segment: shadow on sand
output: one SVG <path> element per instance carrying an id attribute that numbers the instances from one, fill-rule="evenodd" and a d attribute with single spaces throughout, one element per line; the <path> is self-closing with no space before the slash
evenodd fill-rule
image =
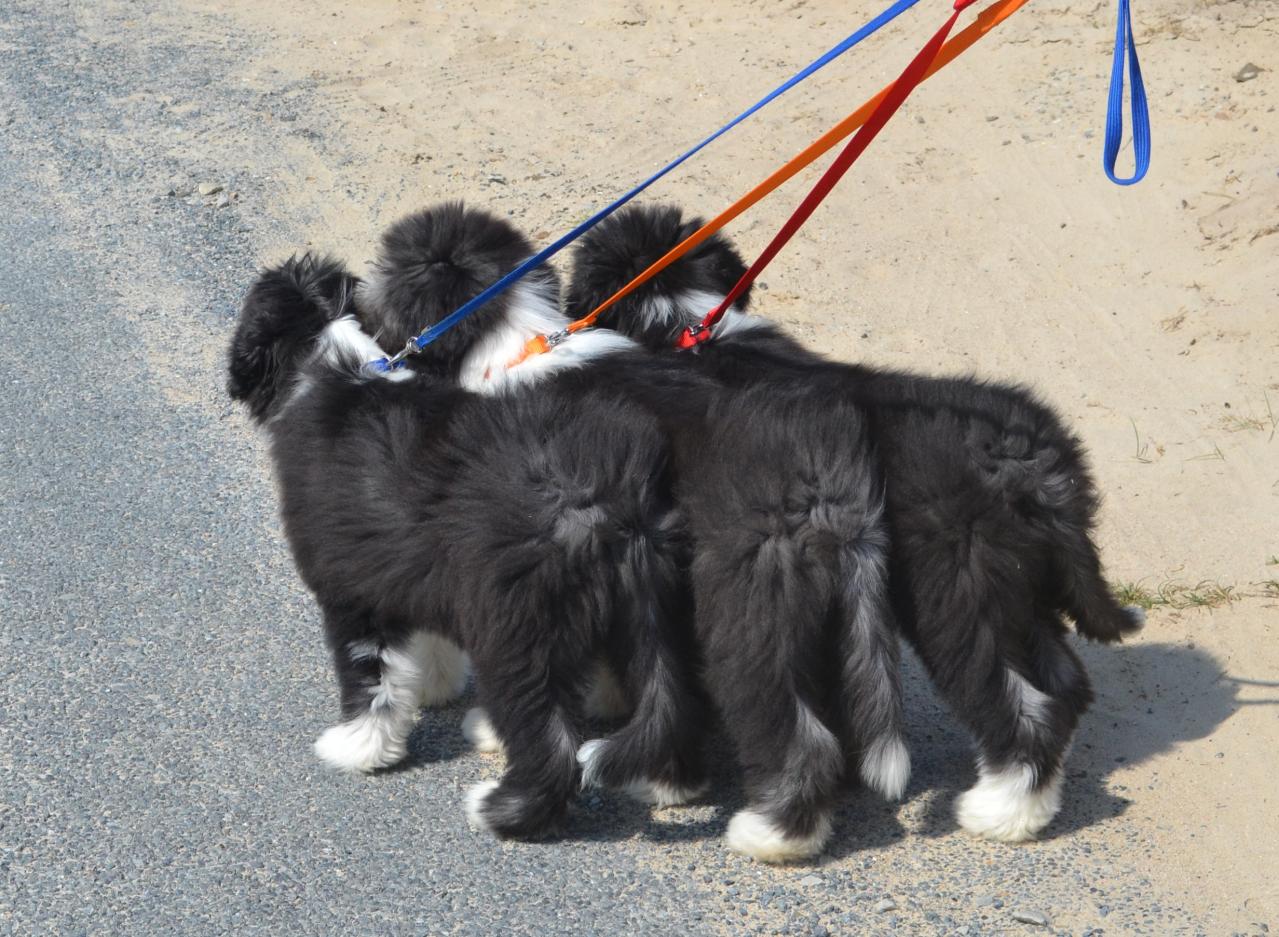
<path id="1" fill-rule="evenodd" d="M 1239 686 L 1258 682 L 1228 678 L 1211 655 L 1197 648 L 1156 643 L 1103 647 L 1077 643 L 1098 697 L 1081 723 L 1068 764 L 1062 810 L 1043 838 L 1067 835 L 1123 813 L 1130 804 L 1122 788 L 1109 784 L 1110 774 L 1125 765 L 1139 764 L 1184 742 L 1206 737 L 1243 705 L 1279 704 L 1279 700 L 1240 701 Z M 975 781 L 972 752 L 966 733 L 933 693 L 927 676 L 912 655 L 905 654 L 903 677 L 913 769 L 907 801 L 933 791 L 916 836 L 937 837 L 954 833 L 953 806 L 956 796 Z M 563 836 L 573 840 L 614 840 L 640 834 L 657 843 L 722 838 L 729 817 L 745 803 L 730 748 L 718 733 L 710 745 L 711 789 L 701 803 L 717 808 L 709 815 L 680 823 L 658 821 L 649 809 L 615 792 L 584 791 L 573 810 Z M 907 833 L 898 818 L 899 805 L 887 803 L 866 789 L 852 788 L 841 805 L 828 855 L 842 856 L 900 841 Z M 470 696 L 448 707 L 425 711 L 409 742 L 410 757 L 394 771 L 413 770 L 469 754 L 469 747 L 459 732 L 462 715 L 474 701 Z"/>

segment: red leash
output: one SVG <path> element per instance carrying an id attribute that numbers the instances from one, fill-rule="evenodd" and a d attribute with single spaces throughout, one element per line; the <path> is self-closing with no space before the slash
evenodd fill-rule
<path id="1" fill-rule="evenodd" d="M 910 63 L 856 134 L 844 148 L 766 248 L 717 307 L 709 312 L 697 326 L 686 328 L 675 344 L 681 349 L 694 348 L 709 337 L 712 328 L 774 258 L 838 183 L 847 170 L 860 156 L 913 90 L 921 83 L 962 11 L 975 0 L 955 0 L 953 14 Z"/>

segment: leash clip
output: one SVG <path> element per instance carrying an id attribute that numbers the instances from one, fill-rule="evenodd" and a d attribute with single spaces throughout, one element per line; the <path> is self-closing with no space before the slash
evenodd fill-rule
<path id="1" fill-rule="evenodd" d="M 403 367 L 403 362 L 408 356 L 419 354 L 421 350 L 415 339 L 409 339 L 401 350 L 394 355 L 379 362 L 379 369 L 389 371 L 396 370 Z"/>
<path id="2" fill-rule="evenodd" d="M 569 338 L 571 334 L 568 329 L 562 329 L 543 337 L 548 351 L 561 344 Z"/>
<path id="3" fill-rule="evenodd" d="M 679 337 L 676 344 L 677 349 L 684 350 L 695 349 L 709 337 L 711 330 L 710 326 L 702 322 L 694 326 L 686 327 Z"/>

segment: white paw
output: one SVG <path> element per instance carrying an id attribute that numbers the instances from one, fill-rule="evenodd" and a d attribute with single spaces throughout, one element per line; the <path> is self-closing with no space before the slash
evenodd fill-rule
<path id="1" fill-rule="evenodd" d="M 505 747 L 484 709 L 477 707 L 468 710 L 462 721 L 461 730 L 463 736 L 478 752 L 505 754 Z"/>
<path id="2" fill-rule="evenodd" d="M 783 863 L 811 858 L 821 851 L 831 833 L 831 822 L 829 816 L 823 816 L 812 833 L 806 836 L 788 836 L 763 815 L 755 811 L 747 809 L 739 812 L 731 819 L 726 835 L 726 844 L 730 850 L 769 863 Z"/>
<path id="3" fill-rule="evenodd" d="M 904 793 L 910 776 L 911 763 L 909 752 L 902 739 L 896 735 L 876 739 L 863 754 L 859 772 L 865 784 L 889 800 L 899 800 Z"/>
<path id="4" fill-rule="evenodd" d="M 960 826 L 971 834 L 1001 842 L 1019 842 L 1033 839 L 1053 818 L 1061 806 L 1061 778 L 1059 773 L 1038 789 L 1034 789 L 1034 770 L 1028 765 L 1011 765 L 998 771 L 980 770 L 979 782 L 959 797 L 956 804 L 956 817 Z"/>
<path id="5" fill-rule="evenodd" d="M 314 744 L 314 751 L 320 759 L 335 768 L 346 771 L 367 773 L 396 764 L 407 755 L 406 737 L 395 730 L 387 721 L 372 713 L 367 714 L 329 728 L 320 735 Z"/>
<path id="6" fill-rule="evenodd" d="M 445 704 L 461 696 L 467 687 L 470 671 L 469 658 L 456 644 L 436 634 L 417 632 L 411 640 L 412 654 L 420 674 L 420 687 L 418 704 L 426 708 Z"/>
<path id="7" fill-rule="evenodd" d="M 491 828 L 483 815 L 483 808 L 489 795 L 498 788 L 499 784 L 498 780 L 487 780 L 473 786 L 466 792 L 464 809 L 468 824 L 473 830 L 483 832 L 491 832 Z"/>
<path id="8" fill-rule="evenodd" d="M 696 799 L 705 793 L 709 785 L 705 783 L 692 787 L 679 786 L 659 781 L 649 780 L 641 780 L 627 785 L 622 789 L 625 794 L 640 802 L 660 808 L 684 805 Z"/>

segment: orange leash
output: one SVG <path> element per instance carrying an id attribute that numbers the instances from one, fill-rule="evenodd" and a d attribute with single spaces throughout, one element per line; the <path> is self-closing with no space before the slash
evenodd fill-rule
<path id="1" fill-rule="evenodd" d="M 890 84 L 742 197 L 651 265 L 587 315 L 571 323 L 562 331 L 550 336 L 540 335 L 528 341 L 520 355 L 507 366 L 514 367 L 529 357 L 547 352 L 569 335 L 592 326 L 606 310 L 630 294 L 785 183 L 863 125 L 893 88 L 895 82 Z M 969 48 L 1025 4 L 1029 0 L 999 0 L 978 14 L 974 22 L 946 42 L 920 81 L 926 80 Z"/>

